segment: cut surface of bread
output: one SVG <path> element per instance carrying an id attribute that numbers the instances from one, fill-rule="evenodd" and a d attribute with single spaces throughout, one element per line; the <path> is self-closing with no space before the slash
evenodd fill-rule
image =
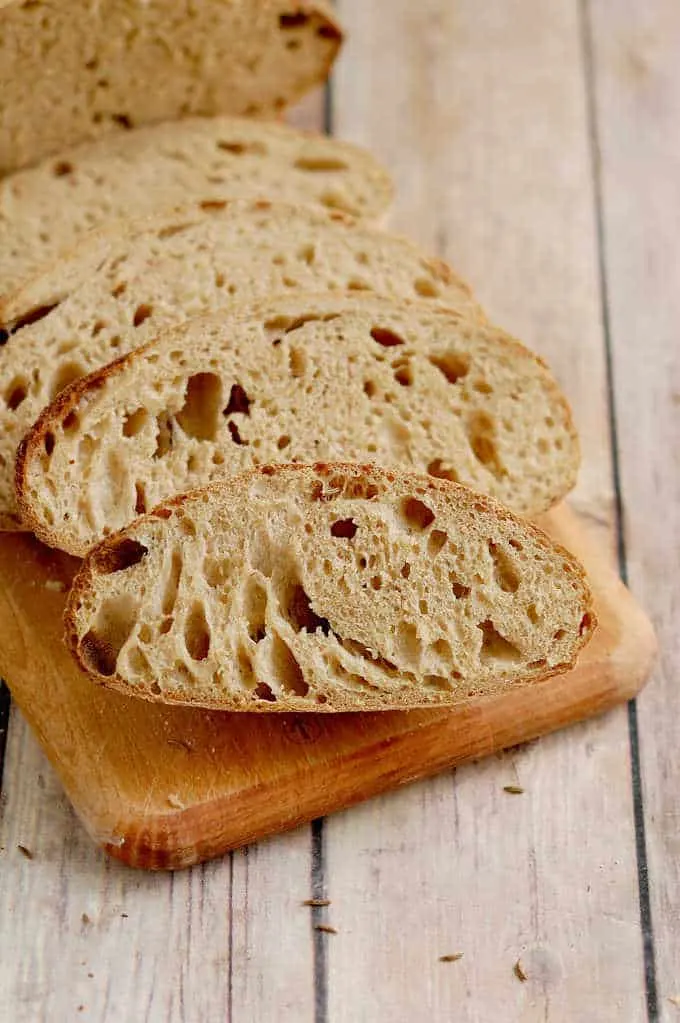
<path id="1" fill-rule="evenodd" d="M 448 704 L 542 679 L 570 667 L 595 626 L 590 592 L 578 562 L 544 534 L 480 495 L 451 482 L 364 466 L 340 464 L 264 467 L 176 498 L 91 550 L 74 582 L 65 615 L 67 641 L 81 666 L 100 682 L 147 699 L 235 710 L 316 711 L 370 710 Z"/>
<path id="2" fill-rule="evenodd" d="M 0 302 L 0 319 L 8 339 L 0 351 L 0 514 L 3 526 L 16 527 L 13 480 L 14 458 L 19 442 L 42 410 L 67 384 L 152 339 L 162 329 L 237 300 L 245 300 L 288 291 L 371 292 L 399 298 L 412 298 L 477 314 L 478 309 L 468 289 L 444 263 L 429 259 L 409 240 L 365 227 L 344 215 L 306 206 L 238 200 L 195 204 L 127 226 L 94 233 L 52 267 Z"/>
<path id="3" fill-rule="evenodd" d="M 64 390 L 23 440 L 17 462 L 16 484 L 20 515 L 42 541 L 79 556 L 102 538 L 169 497 L 260 464 L 342 458 L 410 469 L 459 482 L 495 497 L 518 513 L 532 515 L 547 509 L 574 485 L 579 449 L 567 404 L 545 365 L 516 341 L 496 329 L 444 311 L 372 297 L 290 295 L 193 319 Z"/>
<path id="4" fill-rule="evenodd" d="M 17 173 L 0 181 L 0 291 L 5 293 L 92 228 L 120 217 L 136 217 L 192 200 L 212 200 L 247 197 L 275 198 L 280 201 L 317 203 L 374 222 L 385 215 L 393 196 L 390 178 L 369 153 L 349 143 L 301 132 L 282 124 L 227 117 L 193 118 L 146 127 L 64 150 L 35 167 Z"/>
<path id="5" fill-rule="evenodd" d="M 0 5 L 0 175 L 31 164 L 68 146 L 143 124 L 187 116 L 224 113 L 251 116 L 272 116 L 326 78 L 341 43 L 342 34 L 325 0 L 290 3 L 283 0 L 203 0 L 198 4 L 180 0 L 43 0 L 1 0 Z"/>

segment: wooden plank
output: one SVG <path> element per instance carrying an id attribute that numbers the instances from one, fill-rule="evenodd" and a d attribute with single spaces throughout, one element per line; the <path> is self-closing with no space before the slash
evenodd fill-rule
<path id="1" fill-rule="evenodd" d="M 680 478 L 677 453 L 680 430 L 680 263 L 678 245 L 680 222 L 680 8 L 674 0 L 654 0 L 642 5 L 629 0 L 596 0 L 592 5 L 591 26 L 595 67 L 596 128 L 600 147 L 604 245 L 617 422 L 626 563 L 631 586 L 652 613 L 659 633 L 661 655 L 652 686 L 638 702 L 639 737 L 657 984 L 656 1000 L 660 1019 L 680 1019 L 680 928 L 677 905 L 680 888 L 680 766 L 677 755 L 677 687 L 680 659 L 678 580 L 680 573 Z"/>
<path id="2" fill-rule="evenodd" d="M 643 1020 L 645 1012 L 626 714 L 620 712 L 506 756 L 418 786 L 328 821 L 326 832 L 326 876 L 337 935 L 328 937 L 329 1017 L 332 1021 L 413 1020 L 426 1011 L 429 1020 Z M 342 0 L 339 11 L 353 31 L 336 75 L 334 123 L 339 134 L 370 145 L 396 175 L 399 196 L 394 225 L 435 247 L 469 277 L 490 314 L 549 358 L 572 400 L 584 441 L 584 466 L 575 501 L 588 513 L 603 545 L 615 546 L 604 353 L 599 302 L 596 236 L 579 5 L 529 0 L 455 3 Z M 616 822 L 616 844 L 601 826 L 602 820 Z M 463 960 L 441 963 L 438 956 L 461 951 Z M 518 958 L 528 978 L 523 983 L 512 969 Z M 512 796 L 503 787 L 519 784 L 526 792 Z"/>

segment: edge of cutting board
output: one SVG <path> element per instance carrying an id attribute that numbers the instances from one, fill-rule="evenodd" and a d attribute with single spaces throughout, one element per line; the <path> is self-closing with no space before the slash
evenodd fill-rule
<path id="1" fill-rule="evenodd" d="M 108 853 L 132 866 L 154 869 L 184 868 L 275 832 L 282 831 L 416 779 L 517 744 L 601 712 L 634 696 L 645 682 L 657 648 L 652 625 L 605 558 L 587 538 L 574 513 L 562 505 L 540 523 L 585 563 L 594 593 L 600 627 L 573 670 L 542 683 L 470 701 L 455 708 L 362 714 L 242 715 L 149 704 L 99 688 L 76 668 L 63 644 L 61 620 L 66 590 L 78 562 L 44 547 L 28 534 L 0 534 L 0 667 L 15 700 L 32 727 L 88 832 Z"/>

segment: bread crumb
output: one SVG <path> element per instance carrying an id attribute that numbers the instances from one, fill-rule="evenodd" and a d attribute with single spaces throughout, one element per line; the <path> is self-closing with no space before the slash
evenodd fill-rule
<path id="1" fill-rule="evenodd" d="M 318 924 L 313 928 L 317 931 L 330 934 L 336 934 L 338 933 L 337 929 L 329 925 L 325 924 Z"/>
<path id="2" fill-rule="evenodd" d="M 129 915 L 126 913 L 124 912 L 120 914 L 121 916 L 121 918 L 128 918 Z"/>
<path id="3" fill-rule="evenodd" d="M 45 589 L 56 592 L 65 592 L 67 586 L 62 582 L 58 580 L 47 580 L 44 585 Z"/>
<path id="4" fill-rule="evenodd" d="M 526 791 L 524 788 L 518 785 L 507 785 L 503 787 L 503 791 L 509 794 L 517 795 L 522 794 Z"/>
<path id="5" fill-rule="evenodd" d="M 521 962 L 518 958 L 513 967 L 513 971 L 518 980 L 522 982 L 527 982 L 528 976 L 525 972 L 521 964 Z"/>
<path id="6" fill-rule="evenodd" d="M 87 913 L 82 913 L 81 918 L 82 923 L 86 926 L 92 923 L 91 919 Z"/>
<path id="7" fill-rule="evenodd" d="M 456 962 L 463 958 L 464 953 L 460 952 L 455 953 L 447 954 L 439 956 L 439 962 L 447 963 L 450 962 Z"/>
<path id="8" fill-rule="evenodd" d="M 29 849 L 22 844 L 18 844 L 17 848 L 22 854 L 26 858 L 30 860 L 34 860 L 34 853 Z"/>
<path id="9" fill-rule="evenodd" d="M 312 898 L 303 901 L 302 905 L 309 907 L 325 907 L 331 905 L 331 900 L 327 899 Z"/>

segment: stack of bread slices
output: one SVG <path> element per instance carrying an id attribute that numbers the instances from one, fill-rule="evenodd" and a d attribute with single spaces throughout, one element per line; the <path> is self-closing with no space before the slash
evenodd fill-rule
<path id="1" fill-rule="evenodd" d="M 590 591 L 580 564 L 528 521 L 563 498 L 574 484 L 580 457 L 567 401 L 544 362 L 487 320 L 469 288 L 447 265 L 380 227 L 393 197 L 389 175 L 366 151 L 334 139 L 303 134 L 271 118 L 327 76 L 343 36 L 325 2 L 217 0 L 185 9 L 166 0 L 141 5 L 70 0 L 58 4 L 0 2 L 0 337 L 0 527 L 32 531 L 43 542 L 83 559 L 66 606 L 66 638 L 78 662 L 95 680 L 146 699 L 241 711 L 349 711 L 444 705 L 540 681 L 569 668 L 596 626 Z"/>

